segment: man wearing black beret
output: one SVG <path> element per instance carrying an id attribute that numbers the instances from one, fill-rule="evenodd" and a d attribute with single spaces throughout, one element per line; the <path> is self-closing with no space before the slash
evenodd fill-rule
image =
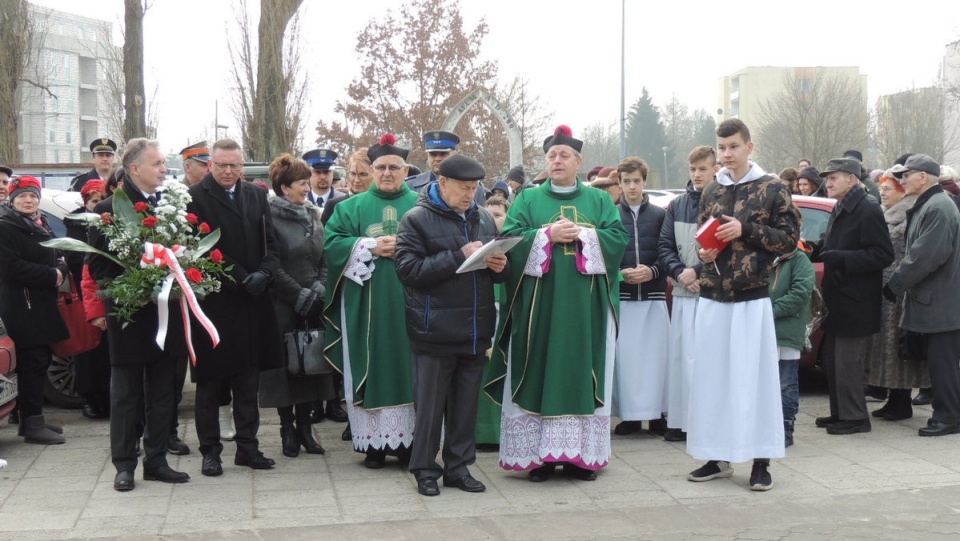
<path id="1" fill-rule="evenodd" d="M 479 393 L 487 351 L 492 345 L 496 318 L 493 285 L 506 279 L 507 259 L 503 253 L 487 257 L 485 269 L 460 274 L 456 271 L 470 255 L 498 235 L 497 227 L 491 214 L 474 202 L 479 183 L 485 176 L 484 168 L 471 158 L 455 154 L 438 165 L 439 178 L 420 192 L 416 206 L 404 216 L 400 224 L 396 247 L 396 269 L 406 297 L 406 328 L 413 352 L 415 420 L 414 438 L 409 469 L 417 478 L 419 493 L 426 496 L 439 495 L 437 480 L 442 475 L 444 484 L 468 492 L 482 492 L 486 487 L 470 475 L 467 467 L 475 461 L 475 429 Z M 445 424 L 442 467 L 435 461 L 440 445 L 442 423 Z"/>

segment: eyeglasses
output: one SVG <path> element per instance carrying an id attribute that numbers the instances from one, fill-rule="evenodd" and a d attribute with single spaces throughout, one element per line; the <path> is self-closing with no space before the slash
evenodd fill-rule
<path id="1" fill-rule="evenodd" d="M 406 168 L 406 164 L 402 165 L 388 165 L 380 164 L 373 166 L 373 169 L 378 172 L 390 171 L 391 172 L 398 172 L 403 169 Z"/>
<path id="2" fill-rule="evenodd" d="M 240 170 L 244 167 L 244 163 L 224 163 L 215 161 L 211 161 L 215 166 L 221 169 L 228 169 L 236 171 Z"/>

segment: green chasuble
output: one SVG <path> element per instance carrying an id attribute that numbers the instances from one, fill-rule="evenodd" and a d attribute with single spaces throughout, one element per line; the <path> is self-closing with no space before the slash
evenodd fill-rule
<path id="1" fill-rule="evenodd" d="M 509 209 L 502 236 L 523 236 L 523 241 L 508 252 L 511 272 L 507 282 L 507 299 L 501 307 L 500 323 L 490 364 L 485 372 L 485 392 L 498 403 L 502 400 L 509 347 L 511 355 L 511 378 L 513 402 L 524 411 L 547 417 L 574 415 L 591 415 L 610 398 L 604 395 L 607 324 L 610 311 L 617 315 L 619 306 L 618 271 L 630 235 L 622 226 L 619 212 L 606 192 L 583 185 L 578 178 L 576 189 L 568 193 L 554 192 L 549 178 L 541 187 L 522 191 Z M 545 245 L 551 252 L 548 269 L 540 278 L 525 273 L 530 257 L 543 256 L 543 248 L 534 246 L 540 230 L 556 222 L 562 216 L 596 232 L 600 250 L 592 253 L 583 252 L 589 247 L 582 242 Z M 578 252 L 606 270 L 605 274 L 584 274 L 578 267 Z M 596 261 L 602 253 L 602 262 Z"/>
<path id="2" fill-rule="evenodd" d="M 347 277 L 348 271 L 361 263 L 351 259 L 361 240 L 396 234 L 401 216 L 414 207 L 418 195 L 404 184 L 399 191 L 390 193 L 380 191 L 373 184 L 367 191 L 339 202 L 325 228 L 324 248 L 328 271 L 327 297 L 324 309 L 326 325 L 324 356 L 343 373 L 343 362 L 349 362 L 353 383 L 353 404 L 366 409 L 413 404 L 413 393 L 411 349 L 406 332 L 404 315 L 405 305 L 402 285 L 397 277 L 394 259 L 381 257 L 372 259 L 374 270 L 370 278 L 359 284 Z M 348 359 L 344 358 L 343 329 L 347 334 Z M 345 314 L 344 322 L 341 311 L 341 297 Z"/>

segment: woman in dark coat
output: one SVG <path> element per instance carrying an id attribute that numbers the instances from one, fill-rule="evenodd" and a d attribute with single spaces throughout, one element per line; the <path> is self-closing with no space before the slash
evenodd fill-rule
<path id="1" fill-rule="evenodd" d="M 51 359 L 50 344 L 68 339 L 69 332 L 59 313 L 57 297 L 59 288 L 68 273 L 66 264 L 58 251 L 44 247 L 38 243 L 52 239 L 53 233 L 39 209 L 41 186 L 36 177 L 24 176 L 11 182 L 9 189 L 9 206 L 0 207 L 0 316 L 6 325 L 10 337 L 14 340 L 17 358 L 18 400 L 21 422 L 21 433 L 27 443 L 48 444 L 64 444 L 65 438 L 46 425 L 42 410 L 44 382 Z"/>
<path id="2" fill-rule="evenodd" d="M 104 335 L 98 347 L 88 352 L 79 354 L 74 357 L 74 364 L 76 375 L 76 390 L 84 400 L 82 411 L 83 416 L 92 419 L 105 419 L 109 417 L 110 364 L 109 359 L 109 343 Z M 88 241 L 87 226 L 83 219 L 74 219 L 84 213 L 92 213 L 101 200 L 106 198 L 106 181 L 97 179 L 88 181 L 81 190 L 83 205 L 72 212 L 64 220 L 67 236 L 84 242 Z M 82 292 L 81 284 L 83 272 L 85 253 L 76 251 L 70 251 L 65 254 L 66 261 L 78 292 Z"/>
<path id="3" fill-rule="evenodd" d="M 269 203 L 280 254 L 280 268 L 274 279 L 272 290 L 278 327 L 282 333 L 297 329 L 320 327 L 320 317 L 325 295 L 326 269 L 323 254 L 323 226 L 320 221 L 319 209 L 308 200 L 310 172 L 309 166 L 303 161 L 288 154 L 284 154 L 274 160 L 269 169 L 269 177 L 276 195 Z M 310 418 L 312 401 L 335 399 L 337 395 L 331 375 L 305 376 L 290 376 L 285 367 L 261 372 L 259 390 L 260 407 L 276 407 L 280 416 L 283 454 L 289 457 L 297 457 L 301 444 L 308 453 L 323 454 L 324 450 L 314 438 Z"/>

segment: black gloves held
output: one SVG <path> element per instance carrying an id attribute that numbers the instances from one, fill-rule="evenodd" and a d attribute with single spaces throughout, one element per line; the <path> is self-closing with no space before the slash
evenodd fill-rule
<path id="1" fill-rule="evenodd" d="M 261 269 L 247 275 L 242 281 L 240 285 L 242 290 L 248 294 L 254 297 L 260 296 L 266 289 L 269 285 L 272 277 L 269 272 Z"/>

